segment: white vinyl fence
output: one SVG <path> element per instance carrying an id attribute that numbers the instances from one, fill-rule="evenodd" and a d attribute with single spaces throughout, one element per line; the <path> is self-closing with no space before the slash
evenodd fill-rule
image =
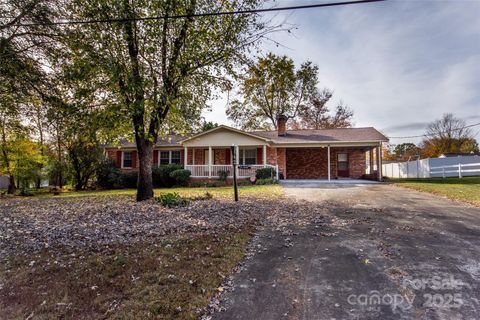
<path id="1" fill-rule="evenodd" d="M 419 160 L 382 164 L 383 176 L 390 178 L 419 178 L 442 177 L 459 177 L 480 175 L 480 156 L 475 155 L 473 156 L 464 156 L 440 158 L 430 158 Z"/>

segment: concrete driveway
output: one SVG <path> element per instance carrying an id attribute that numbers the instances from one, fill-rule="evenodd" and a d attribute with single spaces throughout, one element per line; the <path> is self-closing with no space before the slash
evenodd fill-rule
<path id="1" fill-rule="evenodd" d="M 300 188 L 289 186 L 285 188 L 287 196 L 296 200 L 300 209 L 305 201 L 315 201 L 317 205 L 325 209 L 326 215 L 305 225 L 290 225 L 288 229 L 279 229 L 269 225 L 261 231 L 252 248 L 253 256 L 247 260 L 242 270 L 234 276 L 232 290 L 222 295 L 221 306 L 226 310 L 213 314 L 215 319 L 469 319 L 478 319 L 480 310 L 480 209 L 467 206 L 428 194 L 386 185 L 354 186 L 327 186 L 316 188 Z"/>

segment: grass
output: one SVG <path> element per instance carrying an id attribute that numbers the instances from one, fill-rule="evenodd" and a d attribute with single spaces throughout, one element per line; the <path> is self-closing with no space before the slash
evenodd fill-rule
<path id="1" fill-rule="evenodd" d="M 155 196 L 157 197 L 162 194 L 175 192 L 184 197 L 194 197 L 204 195 L 207 191 L 215 197 L 213 198 L 233 198 L 233 187 L 213 187 L 209 188 L 205 187 L 189 188 L 170 188 L 154 189 Z M 59 195 L 55 196 L 50 193 L 44 192 L 35 193 L 36 195 L 54 197 L 76 197 L 99 196 L 135 196 L 136 192 L 136 189 L 117 189 L 113 190 L 85 191 L 69 191 L 61 192 Z M 274 197 L 283 195 L 282 188 L 278 185 L 253 185 L 249 186 L 239 186 L 239 197 L 245 196 L 252 197 L 250 196 L 261 197 Z"/>
<path id="2" fill-rule="evenodd" d="M 465 177 L 463 178 L 440 178 L 418 179 L 391 179 L 390 181 L 399 186 L 410 188 L 415 190 L 428 192 L 439 195 L 445 196 L 451 199 L 466 202 L 480 207 L 480 177 Z"/>
<path id="3" fill-rule="evenodd" d="M 247 245 L 251 237 L 251 232 L 247 229 L 242 231 L 226 232 L 221 234 L 191 235 L 180 237 L 171 236 L 157 243 L 141 243 L 97 248 L 93 251 L 77 251 L 73 253 L 65 249 L 59 257 L 57 252 L 50 249 L 28 259 L 13 257 L 4 264 L 0 265 L 0 279 L 3 279 L 0 288 L 0 319 L 28 318 L 43 319 L 73 319 L 80 316 L 85 319 L 113 318 L 120 319 L 197 319 L 213 296 L 220 291 L 223 280 L 244 257 Z"/>

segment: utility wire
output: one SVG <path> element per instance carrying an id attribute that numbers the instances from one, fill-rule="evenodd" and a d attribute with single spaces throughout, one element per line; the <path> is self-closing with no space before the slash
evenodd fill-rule
<path id="1" fill-rule="evenodd" d="M 433 134 L 424 134 L 422 135 L 411 136 L 395 137 L 389 137 L 389 139 L 399 139 L 416 138 L 427 137 Z M 472 127 L 474 127 L 480 125 L 480 123 L 477 123 L 469 125 L 459 128 L 453 129 L 447 132 L 447 131 L 439 133 L 442 134 L 447 133 L 453 131 L 457 131 Z"/>
<path id="2" fill-rule="evenodd" d="M 306 9 L 337 6 L 368 3 L 377 2 L 382 2 L 387 0 L 359 0 L 357 1 L 346 1 L 340 2 L 322 3 L 307 5 L 280 7 L 274 7 L 262 9 L 256 9 L 232 11 L 209 12 L 179 15 L 173 15 L 171 16 L 167 15 L 143 17 L 124 18 L 106 19 L 81 20 L 65 21 L 40 22 L 24 23 L 19 23 L 13 24 L 7 27 L 47 26 L 60 25 L 94 24 L 103 23 L 122 23 L 136 21 L 164 20 L 167 19 L 182 19 L 196 17 L 218 16 L 252 14 L 256 13 L 280 11 Z M 0 27 L 6 27 L 6 25 L 1 25 Z"/>

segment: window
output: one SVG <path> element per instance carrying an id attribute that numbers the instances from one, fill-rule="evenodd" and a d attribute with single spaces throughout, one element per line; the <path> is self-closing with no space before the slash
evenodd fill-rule
<path id="1" fill-rule="evenodd" d="M 240 153 L 240 164 L 245 165 L 255 165 L 256 163 L 257 149 L 242 149 Z"/>
<path id="2" fill-rule="evenodd" d="M 168 151 L 161 151 L 160 154 L 160 165 L 165 165 L 170 163 L 170 152 Z"/>
<path id="3" fill-rule="evenodd" d="M 179 151 L 171 151 L 171 163 L 180 164 L 181 164 L 181 152 Z"/>
<path id="4" fill-rule="evenodd" d="M 123 152 L 123 162 L 122 167 L 125 168 L 131 168 L 132 166 L 132 152 Z"/>
<path id="5" fill-rule="evenodd" d="M 173 163 L 176 164 L 181 164 L 181 153 L 179 150 L 176 150 L 172 151 L 160 151 L 159 164 L 161 165 L 165 165 Z"/>

